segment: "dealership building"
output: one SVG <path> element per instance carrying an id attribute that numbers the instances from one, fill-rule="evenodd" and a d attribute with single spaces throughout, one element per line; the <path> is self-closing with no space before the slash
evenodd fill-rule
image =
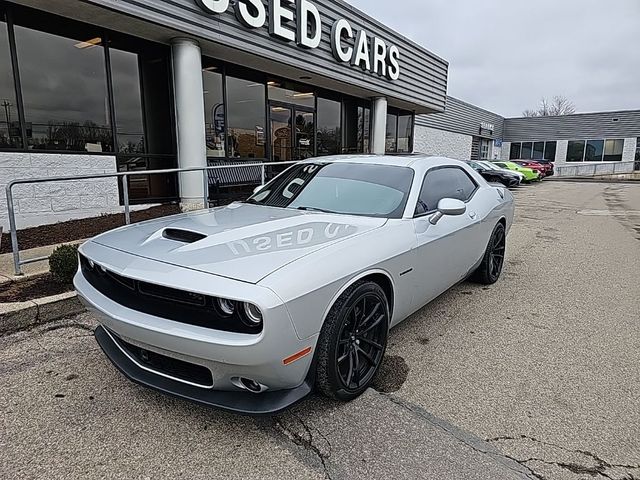
<path id="1" fill-rule="evenodd" d="M 281 162 L 335 154 L 419 152 L 462 159 L 548 158 L 577 171 L 630 170 L 640 145 L 640 111 L 601 113 L 552 118 L 509 119 L 447 96 L 448 62 L 341 0 L 148 0 L 18 0 L 0 3 L 0 187 L 14 179 L 264 162 Z M 115 179 L 21 185 L 14 192 L 19 227 L 119 211 L 123 190 Z M 202 202 L 205 187 L 201 173 L 139 176 L 131 179 L 127 187 L 132 202 L 142 205 L 178 200 L 187 207 Z M 247 187 L 261 180 L 247 167 L 236 174 L 211 173 L 207 179 L 212 197 L 227 189 Z M 0 195 L 0 224 L 6 226 L 6 198 Z"/>

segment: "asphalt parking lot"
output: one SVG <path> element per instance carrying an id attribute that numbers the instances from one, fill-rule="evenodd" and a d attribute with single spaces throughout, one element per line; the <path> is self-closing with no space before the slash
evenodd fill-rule
<path id="1" fill-rule="evenodd" d="M 315 396 L 286 413 L 269 419 L 239 417 L 179 401 L 130 384 L 108 362 L 91 336 L 94 320 L 87 314 L 0 339 L 0 478 L 299 478 L 568 479 L 640 479 L 640 184 L 571 183 L 550 181 L 516 190 L 517 220 L 510 234 L 505 270 L 500 283 L 488 288 L 464 282 L 392 331 L 385 365 L 373 389 L 349 405 L 338 404 Z"/>

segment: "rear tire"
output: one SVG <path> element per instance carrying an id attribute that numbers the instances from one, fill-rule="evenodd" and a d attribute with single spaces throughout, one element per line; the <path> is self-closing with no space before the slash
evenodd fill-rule
<path id="1" fill-rule="evenodd" d="M 488 285 L 496 283 L 500 277 L 504 263 L 506 244 L 506 229 L 502 223 L 498 223 L 494 229 L 482 260 L 481 264 L 471 277 L 473 281 L 481 284 Z"/>
<path id="2" fill-rule="evenodd" d="M 328 397 L 343 401 L 353 400 L 363 393 L 370 385 L 381 364 L 386 349 L 390 317 L 388 301 L 382 288 L 374 282 L 361 281 L 354 284 L 345 291 L 332 307 L 323 325 L 317 347 L 317 362 L 316 385 L 321 393 Z"/>

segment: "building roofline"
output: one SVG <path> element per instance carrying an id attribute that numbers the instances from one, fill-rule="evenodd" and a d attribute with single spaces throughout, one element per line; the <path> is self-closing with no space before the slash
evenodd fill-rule
<path id="1" fill-rule="evenodd" d="M 451 98 L 452 99 L 463 104 L 490 114 L 498 116 L 504 119 L 505 117 L 497 113 L 478 106 L 471 103 L 450 95 L 447 95 L 447 99 Z"/>
<path id="2" fill-rule="evenodd" d="M 552 116 L 545 116 L 527 117 L 523 116 L 511 117 L 502 117 L 507 120 L 522 119 L 532 119 L 557 118 L 561 118 L 578 116 L 593 115 L 609 114 L 624 113 L 640 113 L 640 109 L 623 109 L 621 110 L 607 110 L 603 111 L 583 112 L 576 113 L 564 115 Z"/>

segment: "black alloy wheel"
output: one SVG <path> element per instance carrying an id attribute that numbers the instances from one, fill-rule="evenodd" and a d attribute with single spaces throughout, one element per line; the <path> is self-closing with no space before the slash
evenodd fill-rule
<path id="1" fill-rule="evenodd" d="M 386 348 L 390 318 L 388 302 L 383 290 L 374 282 L 365 282 L 356 284 L 347 290 L 336 303 L 326 319 L 318 344 L 318 360 L 317 383 L 319 389 L 327 396 L 346 401 L 355 398 L 365 391 L 371 383 L 382 362 Z"/>
<path id="2" fill-rule="evenodd" d="M 490 276 L 495 282 L 499 278 L 503 268 L 506 246 L 506 236 L 504 227 L 500 224 L 501 229 L 497 227 L 492 238 L 489 266 L 490 264 Z"/>
<path id="3" fill-rule="evenodd" d="M 480 265 L 471 278 L 478 283 L 488 285 L 496 283 L 500 277 L 504 264 L 506 248 L 506 232 L 505 227 L 502 223 L 498 223 L 494 229 L 490 239 L 482 261 Z"/>

